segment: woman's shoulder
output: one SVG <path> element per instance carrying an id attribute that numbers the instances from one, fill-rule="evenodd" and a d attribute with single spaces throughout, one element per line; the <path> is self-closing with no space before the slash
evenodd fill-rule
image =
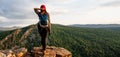
<path id="1" fill-rule="evenodd" d="M 49 13 L 47 11 L 46 14 L 47 15 L 49 16 Z"/>
<path id="2" fill-rule="evenodd" d="M 50 13 L 46 12 L 47 15 L 50 15 L 48 14 Z"/>

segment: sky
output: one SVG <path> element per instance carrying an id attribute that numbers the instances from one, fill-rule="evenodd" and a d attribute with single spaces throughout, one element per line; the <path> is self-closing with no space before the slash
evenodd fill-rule
<path id="1" fill-rule="evenodd" d="M 27 26 L 33 24 L 35 24 L 39 21 L 38 17 L 34 12 L 33 8 L 38 7 L 39 9 L 40 5 L 45 4 L 48 12 L 49 12 L 51 21 L 51 23 L 58 24 L 66 25 L 77 24 L 120 24 L 120 0 L 0 0 L 0 27 L 4 27 L 21 26 Z"/>

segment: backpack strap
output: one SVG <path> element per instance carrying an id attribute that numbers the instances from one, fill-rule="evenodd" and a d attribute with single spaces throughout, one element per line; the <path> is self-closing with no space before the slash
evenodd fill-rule
<path id="1" fill-rule="evenodd" d="M 39 22 L 40 27 L 45 28 L 49 27 L 48 26 L 48 23 L 47 25 L 43 25 Z"/>

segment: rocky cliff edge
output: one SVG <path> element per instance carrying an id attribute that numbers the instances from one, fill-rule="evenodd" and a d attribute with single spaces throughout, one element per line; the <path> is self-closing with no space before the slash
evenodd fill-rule
<path id="1" fill-rule="evenodd" d="M 47 46 L 46 50 L 43 52 L 41 47 L 33 47 L 33 48 L 30 52 L 25 48 L 16 48 L 5 50 L 0 50 L 0 57 L 72 57 L 72 56 L 71 52 L 65 49 L 66 48 L 52 46 Z"/>

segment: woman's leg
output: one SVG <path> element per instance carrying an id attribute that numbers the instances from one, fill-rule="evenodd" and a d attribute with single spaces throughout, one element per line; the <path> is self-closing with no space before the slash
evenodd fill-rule
<path id="1" fill-rule="evenodd" d="M 47 44 L 48 32 L 46 29 L 47 28 L 44 28 L 41 34 L 42 38 L 40 39 L 43 41 L 41 41 L 43 49 L 44 51 L 46 48 Z"/>
<path id="2" fill-rule="evenodd" d="M 41 28 L 39 24 L 40 23 L 37 24 L 39 34 L 41 37 Z"/>
<path id="3" fill-rule="evenodd" d="M 38 26 L 38 31 L 41 37 L 41 42 L 43 50 L 47 49 L 46 48 L 48 35 L 49 32 L 47 28 L 44 28 L 40 27 L 39 23 Z"/>
<path id="4" fill-rule="evenodd" d="M 41 28 L 38 22 L 38 30 L 39 34 L 41 37 L 41 44 L 43 49 L 45 49 L 45 42 L 44 44 L 45 40 L 45 36 L 44 38 L 45 33 L 43 31 L 42 26 Z"/>

